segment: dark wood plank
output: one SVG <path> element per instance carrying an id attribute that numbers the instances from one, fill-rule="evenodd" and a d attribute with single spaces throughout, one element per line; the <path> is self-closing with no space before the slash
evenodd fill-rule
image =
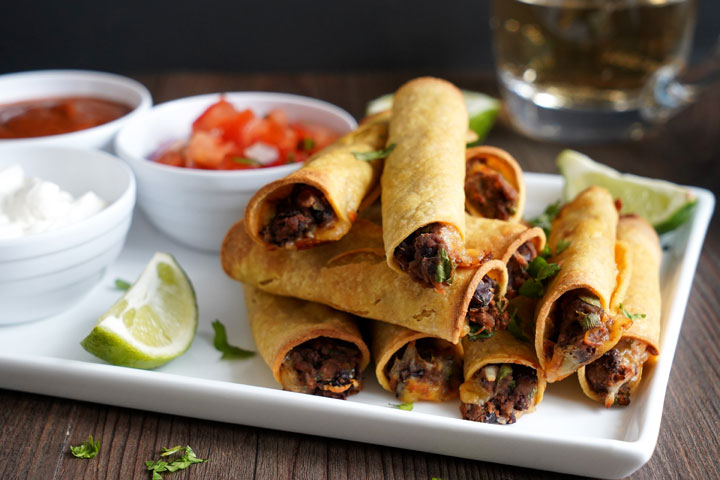
<path id="1" fill-rule="evenodd" d="M 159 414 L 0 390 L 0 442 L 10 454 L 0 456 L 0 479 L 114 479 L 149 478 L 143 461 L 159 458 L 160 448 L 181 444 L 191 445 L 200 457 L 211 460 L 167 478 L 343 479 L 429 479 L 434 476 L 448 480 L 537 478 L 541 479 L 574 478 L 545 472 L 365 444 Z M 720 478 L 720 373 L 720 299 L 715 290 L 720 283 L 720 221 L 715 214 L 700 261 L 678 346 L 665 402 L 664 415 L 657 448 L 650 462 L 630 477 L 637 480 L 668 478 L 697 479 Z M 469 72 L 398 72 L 267 74 L 223 74 L 182 72 L 175 74 L 135 76 L 151 89 L 156 102 L 202 93 L 241 90 L 282 91 L 318 97 L 339 105 L 360 118 L 368 100 L 396 89 L 402 82 L 419 74 L 443 75 L 462 87 L 493 93 L 497 91 L 492 75 Z M 705 187 L 720 193 L 720 108 L 720 89 L 715 89 L 664 127 L 635 143 L 576 147 L 601 161 L 622 170 Z M 528 171 L 555 172 L 554 158 L 561 149 L 572 146 L 538 142 L 516 135 L 503 117 L 487 141 L 511 151 Z M 69 455 L 69 446 L 83 442 L 89 433 L 102 438 L 101 454 L 94 460 L 79 460 Z"/>

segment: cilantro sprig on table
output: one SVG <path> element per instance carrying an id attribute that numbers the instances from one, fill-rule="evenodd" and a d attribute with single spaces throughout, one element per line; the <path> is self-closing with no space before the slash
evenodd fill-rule
<path id="1" fill-rule="evenodd" d="M 352 152 L 356 159 L 364 161 L 370 161 L 378 159 L 385 158 L 393 151 L 396 145 L 395 144 L 391 144 L 384 149 L 374 151 L 362 152 Z"/>
<path id="2" fill-rule="evenodd" d="M 161 449 L 161 456 L 166 457 L 184 451 L 181 457 L 168 461 L 163 460 L 151 461 L 146 461 L 145 463 L 147 470 L 152 472 L 152 480 L 163 480 L 161 473 L 170 472 L 186 469 L 192 464 L 208 462 L 210 460 L 198 458 L 190 446 L 183 447 L 179 445 L 174 447 Z"/>
<path id="3" fill-rule="evenodd" d="M 227 335 L 225 327 L 217 318 L 212 324 L 214 331 L 214 337 L 213 344 L 216 350 L 220 351 L 222 354 L 221 359 L 243 359 L 251 357 L 255 355 L 255 352 L 243 349 L 239 347 L 228 344 Z"/>
<path id="4" fill-rule="evenodd" d="M 100 438 L 98 438 L 96 442 L 90 434 L 87 441 L 77 446 L 70 446 L 70 448 L 72 455 L 78 458 L 89 459 L 95 458 L 98 455 L 100 447 Z"/>

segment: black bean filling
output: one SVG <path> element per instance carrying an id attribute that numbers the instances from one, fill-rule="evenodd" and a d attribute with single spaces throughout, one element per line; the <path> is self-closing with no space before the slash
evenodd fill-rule
<path id="1" fill-rule="evenodd" d="M 340 340 L 324 337 L 320 337 L 304 343 L 290 351 L 285 359 L 284 364 L 288 369 L 292 369 L 302 383 L 301 387 L 303 392 L 327 397 L 343 399 L 347 396 L 359 392 L 361 384 L 361 374 L 360 363 L 363 357 L 356 345 Z"/>
<path id="2" fill-rule="evenodd" d="M 276 213 L 267 225 L 261 230 L 260 234 L 267 243 L 278 246 L 284 246 L 312 236 L 318 227 L 324 227 L 331 223 L 335 218 L 334 212 L 322 193 L 315 188 L 304 185 L 295 185 L 290 195 L 280 200 L 276 206 Z"/>
<path id="3" fill-rule="evenodd" d="M 427 287 L 437 287 L 443 284 L 450 284 L 455 262 L 450 254 L 450 250 L 442 235 L 442 224 L 432 224 L 418 230 L 406 238 L 394 251 L 394 255 L 401 269 L 409 274 L 413 280 Z M 448 264 L 446 259 L 450 259 L 450 271 L 446 272 Z M 443 268 L 440 276 L 437 268 Z"/>
<path id="4" fill-rule="evenodd" d="M 477 286 L 469 305 L 466 317 L 470 323 L 471 331 L 474 335 L 484 331 L 487 332 L 506 329 L 511 318 L 504 304 L 499 306 L 495 293 L 497 289 L 497 282 L 486 275 Z"/>
<path id="5" fill-rule="evenodd" d="M 518 416 L 531 408 L 537 391 L 538 381 L 536 371 L 532 368 L 522 365 L 502 364 L 504 365 L 495 365 L 501 373 L 504 368 L 511 367 L 510 373 L 491 381 L 483 376 L 483 368 L 474 374 L 473 380 L 479 382 L 483 389 L 491 394 L 491 398 L 481 404 L 469 403 L 462 403 L 460 409 L 463 419 L 486 423 L 511 424 L 516 422 Z"/>
<path id="6" fill-rule="evenodd" d="M 486 166 L 487 159 L 481 157 L 477 157 L 468 161 L 466 169 L 465 192 L 466 198 L 483 217 L 506 220 L 515 213 L 518 199 L 518 194 L 514 187 L 498 172 Z"/>
<path id="7" fill-rule="evenodd" d="M 516 297 L 520 288 L 525 282 L 529 278 L 529 274 L 527 270 L 529 264 L 537 255 L 537 251 L 533 242 L 526 242 L 517 249 L 513 254 L 507 264 L 508 274 L 508 282 L 506 298 L 510 299 Z"/>

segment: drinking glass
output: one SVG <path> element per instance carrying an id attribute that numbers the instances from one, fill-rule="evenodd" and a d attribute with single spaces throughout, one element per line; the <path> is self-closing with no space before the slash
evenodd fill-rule
<path id="1" fill-rule="evenodd" d="M 695 0 L 493 0 L 491 27 L 493 31 L 496 63 L 501 91 L 512 121 L 517 129 L 529 136 L 547 140 L 582 142 L 595 142 L 639 137 L 648 126 L 665 120 L 680 107 L 693 101 L 704 85 L 715 81 L 720 68 L 720 47 L 708 61 L 709 72 L 691 82 L 679 76 L 683 71 L 689 54 L 694 26 L 696 6 Z"/>

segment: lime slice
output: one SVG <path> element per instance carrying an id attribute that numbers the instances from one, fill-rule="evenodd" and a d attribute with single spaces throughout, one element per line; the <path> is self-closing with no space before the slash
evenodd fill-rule
<path id="1" fill-rule="evenodd" d="M 501 104 L 499 100 L 485 94 L 466 90 L 462 90 L 469 116 L 469 126 L 478 136 L 480 142 L 484 139 L 492 126 L 499 111 Z M 372 115 L 390 109 L 393 102 L 393 94 L 386 94 L 369 102 L 366 109 L 366 115 Z"/>
<path id="2" fill-rule="evenodd" d="M 171 255 L 157 252 L 131 288 L 101 317 L 91 333 L 80 343 L 87 351 L 108 362 L 116 365 L 147 369 L 159 367 L 185 352 L 191 345 L 197 328 L 198 312 L 195 293 L 189 278 Z"/>
<path id="3" fill-rule="evenodd" d="M 622 213 L 635 213 L 640 215 L 653 225 L 659 234 L 675 229 L 690 218 L 697 199 L 688 189 L 670 182 L 627 174 L 622 174 L 616 170 L 592 160 L 584 154 L 571 150 L 564 150 L 558 156 L 557 165 L 565 180 L 564 197 L 566 201 L 573 199 L 576 195 L 591 185 L 603 186 L 615 197 L 622 200 Z"/>

